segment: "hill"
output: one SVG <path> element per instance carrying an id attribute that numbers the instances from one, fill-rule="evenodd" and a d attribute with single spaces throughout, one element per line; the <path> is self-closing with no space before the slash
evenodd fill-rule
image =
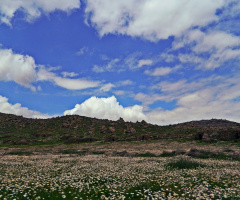
<path id="1" fill-rule="evenodd" d="M 208 141 L 225 140 L 239 140 L 240 136 L 240 123 L 233 122 L 225 120 L 214 119 L 210 120 L 193 121 L 179 124 L 164 126 L 160 126 L 147 123 L 145 121 L 133 123 L 134 122 L 125 122 L 121 117 L 118 121 L 104 120 L 75 115 L 65 116 L 48 119 L 32 119 L 14 115 L 0 113 L 0 144 L 37 144 L 54 142 L 75 143 L 98 141 L 125 141 L 148 140 L 173 139 L 192 139 Z"/>

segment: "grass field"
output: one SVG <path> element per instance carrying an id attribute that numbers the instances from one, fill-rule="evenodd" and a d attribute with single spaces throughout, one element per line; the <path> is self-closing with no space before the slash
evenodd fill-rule
<path id="1" fill-rule="evenodd" d="M 234 155 L 239 153 L 239 146 L 230 144 L 200 144 L 188 142 L 164 141 L 162 142 L 110 143 L 108 144 L 97 143 L 72 145 L 44 146 L 14 148 L 6 147 L 0 149 L 1 154 L 0 163 L 0 199 L 240 199 L 240 161 L 231 159 L 230 155 Z M 221 157 L 204 159 L 196 157 L 186 156 L 183 152 L 188 152 L 192 147 L 213 152 L 225 152 L 228 157 Z M 166 153 L 166 151 L 182 152 L 178 154 Z M 160 156 L 164 152 L 164 156 Z"/>

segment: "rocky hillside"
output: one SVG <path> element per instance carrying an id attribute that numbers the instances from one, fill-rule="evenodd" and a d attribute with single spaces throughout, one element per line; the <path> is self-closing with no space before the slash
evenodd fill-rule
<path id="1" fill-rule="evenodd" d="M 0 144 L 36 144 L 57 142 L 72 143 L 77 143 L 95 141 L 124 141 L 147 140 L 172 139 L 181 139 L 179 138 L 202 140 L 206 141 L 223 140 L 235 140 L 239 141 L 240 135 L 240 123 L 232 122 L 225 120 L 217 120 L 217 119 L 197 121 L 188 122 L 174 125 L 165 126 L 161 126 L 149 124 L 144 121 L 134 123 L 130 122 L 126 122 L 121 118 L 117 121 L 103 120 L 75 115 L 58 117 L 49 119 L 31 119 L 9 114 L 0 113 Z"/>

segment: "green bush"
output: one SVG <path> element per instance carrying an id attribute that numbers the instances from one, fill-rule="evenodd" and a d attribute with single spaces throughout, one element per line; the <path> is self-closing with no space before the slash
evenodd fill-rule
<path id="1" fill-rule="evenodd" d="M 200 167 L 204 167 L 206 166 L 197 162 L 191 161 L 184 159 L 179 159 L 181 160 L 171 162 L 166 165 L 167 168 L 174 169 L 196 169 Z"/>
<path id="2" fill-rule="evenodd" d="M 137 157 L 156 157 L 158 156 L 154 154 L 149 152 L 144 153 L 134 155 Z"/>
<path id="3" fill-rule="evenodd" d="M 177 155 L 176 152 L 176 151 L 169 152 L 165 151 L 158 156 L 160 157 L 172 157 Z"/>
<path id="4" fill-rule="evenodd" d="M 88 153 L 89 151 L 84 149 L 80 150 L 72 149 L 64 149 L 66 150 L 61 150 L 60 153 L 65 154 L 71 154 L 84 155 Z"/>
<path id="5" fill-rule="evenodd" d="M 12 151 L 6 154 L 9 155 L 20 155 L 18 156 L 24 155 L 28 156 L 34 154 L 32 152 L 26 151 Z"/>

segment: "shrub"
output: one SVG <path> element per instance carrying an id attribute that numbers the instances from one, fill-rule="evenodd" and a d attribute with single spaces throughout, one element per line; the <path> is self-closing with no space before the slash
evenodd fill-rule
<path id="1" fill-rule="evenodd" d="M 6 154 L 9 155 L 20 155 L 18 156 L 24 155 L 28 156 L 33 154 L 33 152 L 25 151 L 12 151 Z"/>
<path id="2" fill-rule="evenodd" d="M 137 157 L 156 157 L 158 156 L 154 154 L 149 152 L 145 152 L 147 153 L 142 153 L 134 155 Z"/>
<path id="3" fill-rule="evenodd" d="M 69 149 L 64 149 L 66 150 L 61 150 L 60 153 L 65 154 L 73 154 L 82 155 L 86 155 L 88 152 L 88 150 L 82 149 L 83 150 Z"/>
<path id="4" fill-rule="evenodd" d="M 125 157 L 129 155 L 130 154 L 126 151 L 124 151 L 118 152 L 114 151 L 113 153 L 112 151 L 112 156 L 118 156 Z"/>
<path id="5" fill-rule="evenodd" d="M 181 160 L 171 162 L 166 165 L 166 167 L 170 168 L 171 169 L 196 169 L 200 167 L 204 167 L 206 166 L 197 162 L 191 161 L 184 159 L 179 159 Z"/>
<path id="6" fill-rule="evenodd" d="M 107 153 L 104 151 L 92 151 L 91 153 L 94 155 L 101 155 Z"/>

